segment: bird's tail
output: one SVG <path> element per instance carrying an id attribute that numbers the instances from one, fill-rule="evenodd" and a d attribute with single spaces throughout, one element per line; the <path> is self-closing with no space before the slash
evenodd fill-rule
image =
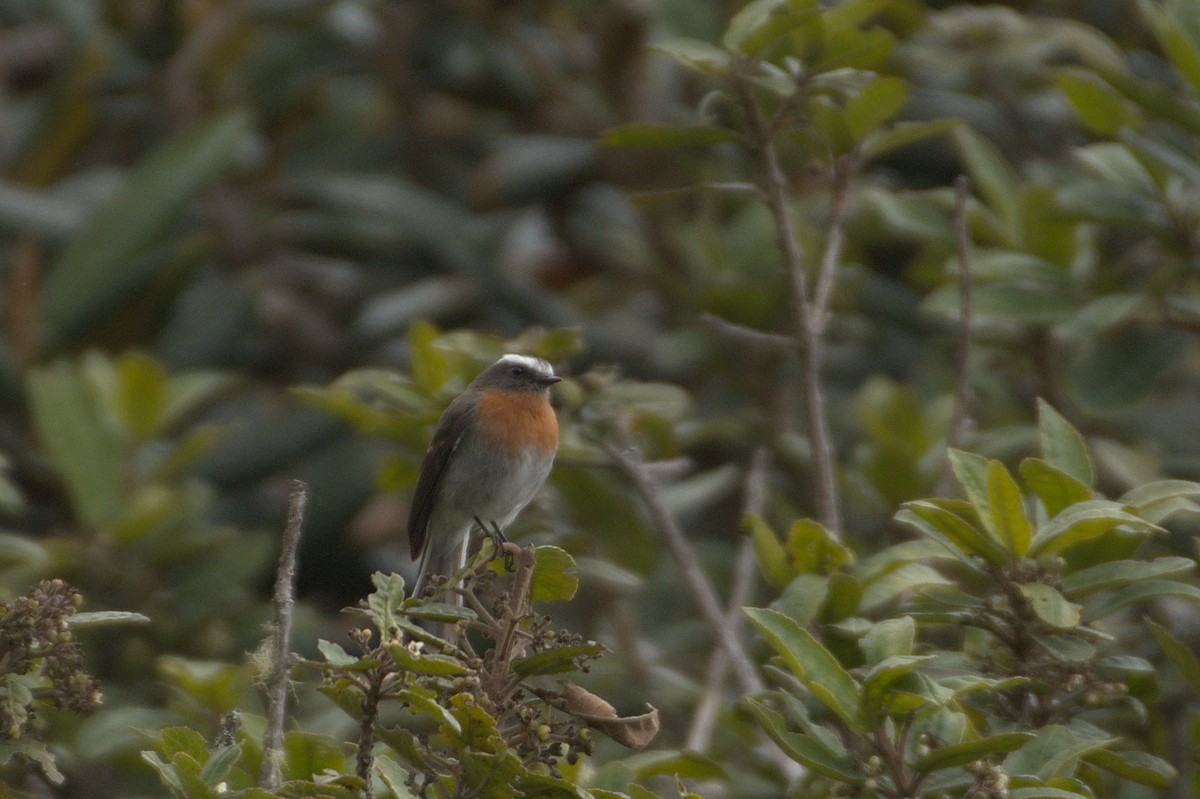
<path id="1" fill-rule="evenodd" d="M 470 535 L 463 535 L 456 546 L 448 548 L 435 548 L 430 541 L 421 556 L 417 577 L 410 596 L 418 597 L 422 595 L 431 575 L 451 576 L 466 566 Z M 439 600 L 451 604 L 462 605 L 462 599 L 460 595 L 452 592 Z"/>

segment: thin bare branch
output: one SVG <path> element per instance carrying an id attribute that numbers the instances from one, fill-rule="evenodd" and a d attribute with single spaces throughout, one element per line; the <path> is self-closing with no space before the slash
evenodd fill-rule
<path id="1" fill-rule="evenodd" d="M 793 352 L 798 348 L 798 342 L 792 337 L 766 332 L 732 322 L 710 313 L 700 314 L 699 320 L 723 335 L 738 343 L 765 350 Z"/>
<path id="2" fill-rule="evenodd" d="M 814 322 L 818 334 L 823 334 L 829 322 L 829 308 L 840 264 L 844 241 L 844 227 L 850 179 L 855 168 L 851 160 L 834 166 L 830 201 L 831 211 L 825 246 L 817 278 L 814 297 L 812 301 Z"/>
<path id="3" fill-rule="evenodd" d="M 262 742 L 263 756 L 259 779 L 260 786 L 271 791 L 280 785 L 283 754 L 283 730 L 286 718 L 286 706 L 291 659 L 290 640 L 294 607 L 298 552 L 308 498 L 308 489 L 304 482 L 296 480 L 292 485 L 289 503 L 288 521 L 284 532 L 272 601 L 274 613 L 269 648 L 269 659 L 266 679 L 267 723 Z"/>
<path id="4" fill-rule="evenodd" d="M 618 420 L 614 426 L 618 444 L 604 442 L 604 447 L 620 470 L 628 477 L 647 508 L 655 526 L 663 536 L 672 555 L 704 618 L 712 628 L 720 646 L 731 660 L 739 683 L 745 692 L 756 692 L 762 690 L 764 685 L 744 647 L 730 628 L 713 589 L 700 564 L 698 557 L 663 501 L 659 487 L 647 473 L 641 460 L 634 453 L 632 441 L 623 420 Z"/>
<path id="5" fill-rule="evenodd" d="M 958 336 L 955 375 L 956 384 L 955 403 L 946 442 L 948 448 L 958 448 L 971 426 L 972 394 L 970 372 L 973 344 L 973 314 L 971 258 L 972 248 L 967 211 L 970 183 L 966 176 L 960 175 L 955 182 L 955 201 L 954 224 L 959 272 L 960 323 Z M 941 494 L 949 489 L 950 468 L 948 459 L 943 468 L 938 487 Z"/>
<path id="6" fill-rule="evenodd" d="M 841 536 L 841 513 L 832 442 L 825 411 L 822 381 L 822 323 L 814 298 L 810 297 L 805 265 L 788 199 L 788 182 L 784 174 L 771 127 L 754 95 L 749 75 L 750 64 L 746 63 L 733 73 L 733 83 L 750 127 L 752 148 L 757 159 L 767 196 L 766 202 L 775 222 L 778 248 L 783 256 L 790 283 L 790 302 L 801 369 L 802 391 L 804 398 L 806 429 L 811 445 L 813 481 L 820 521 L 835 536 Z M 830 240 L 836 243 L 831 259 L 831 269 L 836 268 L 836 259 L 840 251 L 840 232 Z"/>
<path id="7" fill-rule="evenodd" d="M 724 649 L 718 648 L 709 660 L 702 697 L 693 716 L 686 744 L 689 750 L 704 752 L 709 748 L 719 709 L 723 704 L 723 689 L 730 663 Z M 743 618 L 742 607 L 748 602 L 757 569 L 756 557 L 752 539 L 744 535 L 740 541 L 726 616 L 726 621 L 735 636 L 740 633 Z M 764 448 L 756 451 L 746 477 L 743 516 L 751 513 L 762 515 L 765 509 L 767 468 L 769 464 L 769 452 Z"/>

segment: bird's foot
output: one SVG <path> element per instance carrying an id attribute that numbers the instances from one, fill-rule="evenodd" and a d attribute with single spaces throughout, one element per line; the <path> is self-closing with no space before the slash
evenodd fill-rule
<path id="1" fill-rule="evenodd" d="M 503 558 L 506 571 L 512 572 L 515 571 L 515 556 L 503 546 L 507 543 L 507 539 L 495 521 L 490 522 L 490 526 L 481 521 L 477 516 L 474 520 L 480 529 L 492 542 L 497 552 L 503 552 Z"/>

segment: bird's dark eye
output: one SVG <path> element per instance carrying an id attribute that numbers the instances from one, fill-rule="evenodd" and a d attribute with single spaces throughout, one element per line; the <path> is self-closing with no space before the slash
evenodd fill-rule
<path id="1" fill-rule="evenodd" d="M 523 367 L 515 366 L 510 369 L 510 374 L 515 377 L 521 377 L 525 375 L 525 371 Z"/>

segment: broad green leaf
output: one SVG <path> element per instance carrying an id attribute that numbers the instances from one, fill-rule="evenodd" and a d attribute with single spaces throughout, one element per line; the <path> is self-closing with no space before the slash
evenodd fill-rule
<path id="1" fill-rule="evenodd" d="M 377 626 L 383 635 L 388 635 L 396 623 L 396 613 L 405 599 L 405 580 L 396 573 L 377 572 L 372 573 L 372 583 L 375 589 L 367 598 L 367 606 Z"/>
<path id="2" fill-rule="evenodd" d="M 1200 693 L 1200 661 L 1190 647 L 1171 635 L 1167 629 L 1150 619 L 1146 619 L 1146 623 L 1160 646 L 1166 654 L 1171 662 L 1192 688 L 1196 692 Z"/>
<path id="3" fill-rule="evenodd" d="M 557 647 L 543 650 L 513 662 L 511 667 L 514 672 L 525 676 L 555 674 L 578 670 L 577 661 L 582 658 L 597 658 L 606 650 L 601 644 L 594 642 L 586 642 L 580 645 L 565 647 Z"/>
<path id="4" fill-rule="evenodd" d="M 703 74 L 720 77 L 728 73 L 732 60 L 731 54 L 726 51 L 707 42 L 694 39 L 679 38 L 656 43 L 650 48 L 668 56 L 687 67 Z"/>
<path id="5" fill-rule="evenodd" d="M 1093 765 L 1111 772 L 1121 778 L 1163 790 L 1167 789 L 1176 781 L 1178 774 L 1176 769 L 1164 760 L 1148 753 L 1134 750 L 1117 752 L 1106 749 L 1096 749 L 1084 754 L 1083 759 Z"/>
<path id="6" fill-rule="evenodd" d="M 1075 303 L 1066 292 L 1054 286 L 1025 282 L 1020 283 L 998 282 L 979 285 L 973 288 L 972 299 L 973 312 L 976 318 L 1033 325 L 1049 325 L 1061 323 L 1071 318 L 1075 310 Z M 923 310 L 958 318 L 960 313 L 959 287 L 956 283 L 942 285 L 926 296 L 921 305 Z"/>
<path id="7" fill-rule="evenodd" d="M 27 379 L 27 393 L 34 427 L 62 476 L 75 511 L 84 523 L 94 527 L 100 527 L 115 520 L 122 510 L 124 500 L 125 452 L 119 435 L 110 420 L 104 417 L 97 392 L 77 367 L 65 361 L 58 361 L 47 366 L 30 370 Z"/>
<path id="8" fill-rule="evenodd" d="M 579 585 L 575 560 L 568 552 L 556 546 L 538 546 L 535 552 L 536 561 L 530 587 L 530 598 L 533 603 L 566 601 L 574 597 Z"/>
<path id="9" fill-rule="evenodd" d="M 241 744 L 233 744 L 220 747 L 209 754 L 208 758 L 198 776 L 203 783 L 210 788 L 214 788 L 228 776 L 240 758 L 242 753 Z"/>
<path id="10" fill-rule="evenodd" d="M 925 122 L 899 122 L 887 128 L 870 135 L 862 144 L 861 149 L 863 156 L 868 159 L 878 158 L 893 151 L 951 131 L 961 124 L 959 120 L 949 119 L 942 119 Z"/>
<path id="11" fill-rule="evenodd" d="M 1053 554 L 1074 545 L 1097 537 L 1117 527 L 1123 526 L 1127 529 L 1140 532 L 1163 531 L 1159 527 L 1124 511 L 1120 504 L 1106 500 L 1089 500 L 1072 505 L 1041 527 L 1034 538 L 1030 553 L 1034 557 Z"/>
<path id="12" fill-rule="evenodd" d="M 801 625 L 806 626 L 816 620 L 827 597 L 829 589 L 829 578 L 823 575 L 813 574 L 802 574 L 795 577 L 784 589 L 778 598 L 771 603 L 771 608 L 793 619 Z"/>
<path id="13" fill-rule="evenodd" d="M 683 750 L 663 749 L 640 753 L 624 759 L 623 764 L 632 771 L 637 779 L 644 780 L 658 776 L 675 776 L 683 779 L 698 780 L 729 780 L 728 775 L 719 763 L 699 753 Z"/>
<path id="14" fill-rule="evenodd" d="M 137 166 L 118 194 L 75 236 L 48 270 L 38 296 L 42 353 L 56 352 L 87 331 L 92 324 L 127 307 L 125 300 L 152 281 L 158 261 L 144 257 L 152 248 L 161 243 L 195 196 L 221 178 L 233 163 L 236 148 L 250 129 L 250 115 L 239 111 L 216 116 L 164 141 Z"/>
<path id="15" fill-rule="evenodd" d="M 992 460 L 988 465 L 986 476 L 987 482 L 987 500 L 995 533 L 1008 550 L 1018 557 L 1024 557 L 1029 550 L 1033 535 L 1033 527 L 1025 513 L 1022 493 L 1008 470 L 1000 461 Z"/>
<path id="16" fill-rule="evenodd" d="M 1138 0 L 1138 8 L 1149 23 L 1154 34 L 1172 64 L 1192 87 L 1193 92 L 1200 92 L 1200 45 L 1190 37 L 1177 16 L 1148 0 Z"/>
<path id="17" fill-rule="evenodd" d="M 1125 493 L 1118 501 L 1123 505 L 1129 506 L 1135 513 L 1141 514 L 1145 510 L 1157 504 L 1180 498 L 1200 498 L 1200 483 L 1183 480 L 1160 480 L 1141 485 Z"/>
<path id="18" fill-rule="evenodd" d="M 1068 601 L 1053 587 L 1042 583 L 1019 584 L 1020 591 L 1029 601 L 1038 617 L 1050 625 L 1060 628 L 1071 628 L 1076 626 L 1081 618 L 1080 607 Z"/>
<path id="19" fill-rule="evenodd" d="M 868 669 L 862 678 L 864 688 L 863 693 L 864 699 L 869 707 L 879 707 L 886 710 L 887 700 L 886 695 L 894 683 L 910 674 L 922 663 L 935 659 L 935 655 L 898 655 L 887 658 Z"/>
<path id="20" fill-rule="evenodd" d="M 722 43 L 727 50 L 740 52 L 752 57 L 772 44 L 790 30 L 817 16 L 819 11 L 815 4 L 795 4 L 786 0 L 754 0 L 742 7 L 732 18 L 726 26 Z"/>
<path id="21" fill-rule="evenodd" d="M 601 137 L 601 143 L 608 147 L 641 147 L 645 148 L 701 146 L 738 141 L 741 137 L 730 129 L 708 126 L 629 125 L 609 128 Z"/>
<path id="22" fill-rule="evenodd" d="M 1030 775 L 1044 782 L 1062 776 L 1073 775 L 1080 759 L 1086 753 L 1113 743 L 1113 739 L 1079 739 L 1069 728 L 1059 725 L 1048 725 L 1039 731 L 1036 738 L 1008 756 L 1005 762 L 1005 769 L 1010 776 Z"/>
<path id="23" fill-rule="evenodd" d="M 1093 493 L 1090 488 L 1067 473 L 1044 460 L 1033 458 L 1025 458 L 1020 465 L 1020 473 L 1026 485 L 1038 496 L 1046 510 L 1048 516 L 1052 518 L 1071 505 L 1093 499 Z"/>
<path id="24" fill-rule="evenodd" d="M 1062 415 L 1043 399 L 1038 398 L 1038 429 L 1043 456 L 1049 464 L 1059 469 L 1087 487 L 1093 486 L 1095 482 L 1095 473 L 1086 443 L 1081 435 Z"/>
<path id="25" fill-rule="evenodd" d="M 1078 637 L 1070 635 L 1033 635 L 1034 640 L 1057 660 L 1072 663 L 1082 663 L 1093 658 L 1096 653 L 1096 647 L 1091 643 Z"/>
<path id="26" fill-rule="evenodd" d="M 1009 799 L 1092 799 L 1092 797 L 1071 791 L 1050 787 L 1032 786 L 1012 789 L 1008 793 Z"/>
<path id="27" fill-rule="evenodd" d="M 889 571 L 863 584 L 858 609 L 862 612 L 868 612 L 895 600 L 903 593 L 932 586 L 951 584 L 950 580 L 931 567 L 922 563 L 909 562 L 894 570 Z"/>
<path id="28" fill-rule="evenodd" d="M 1071 67 L 1058 70 L 1055 74 L 1056 83 L 1068 100 L 1080 121 L 1090 131 L 1101 136 L 1112 136 L 1125 127 L 1136 123 L 1138 118 L 1127 101 L 1107 84 L 1088 71 Z"/>
<path id="29" fill-rule="evenodd" d="M 387 649 L 398 669 L 409 673 L 440 677 L 453 677 L 468 674 L 470 670 L 458 659 L 450 656 L 433 653 L 427 654 L 419 651 L 415 652 L 404 644 L 390 644 Z"/>
<path id="30" fill-rule="evenodd" d="M 819 523 L 811 519 L 800 519 L 793 523 L 786 538 L 785 548 L 790 560 L 794 573 L 821 573 L 826 574 L 850 561 L 852 557 L 851 552 L 827 530 Z"/>
<path id="31" fill-rule="evenodd" d="M 1160 597 L 1174 597 L 1200 603 L 1200 589 L 1192 585 L 1172 580 L 1145 580 L 1128 585 L 1116 591 L 1107 599 L 1087 612 L 1085 618 L 1091 620 L 1101 618 L 1132 604 Z"/>
<path id="32" fill-rule="evenodd" d="M 158 431 L 165 410 L 168 377 L 165 369 L 159 361 L 141 353 L 131 352 L 122 356 L 115 364 L 114 398 L 117 416 L 124 428 L 132 437 L 142 439 L 149 438 Z"/>
<path id="33" fill-rule="evenodd" d="M 1012 247 L 1020 248 L 1023 243 L 1021 186 L 1018 176 L 996 146 L 980 134 L 967 127 L 959 127 L 954 132 L 958 147 L 973 183 L 1003 224 L 1007 244 Z"/>
<path id="34" fill-rule="evenodd" d="M 859 702 L 859 686 L 852 676 L 841 666 L 833 655 L 804 628 L 783 614 L 764 608 L 744 608 L 745 613 L 793 672 L 818 699 L 843 719 L 852 729 L 860 730 L 864 727 Z"/>
<path id="35" fill-rule="evenodd" d="M 864 87 L 858 95 L 848 102 L 845 108 L 846 122 L 851 136 L 855 141 L 862 142 L 866 137 L 895 116 L 901 109 L 907 100 L 909 88 L 907 82 L 899 77 L 881 77 Z"/>
<path id="36" fill-rule="evenodd" d="M 1099 591 L 1157 578 L 1182 576 L 1191 573 L 1196 567 L 1196 563 L 1188 558 L 1177 556 L 1166 556 L 1148 562 L 1139 560 L 1121 560 L 1102 563 L 1065 575 L 1061 584 L 1062 590 L 1068 597 L 1077 598 Z"/>
<path id="37" fill-rule="evenodd" d="M 344 668 L 356 666 L 360 662 L 359 658 L 349 653 L 339 644 L 322 639 L 318 639 L 317 646 L 318 650 L 329 665 L 339 668 Z"/>
<path id="38" fill-rule="evenodd" d="M 894 619 L 888 619 L 877 623 L 859 640 L 859 645 L 869 665 L 875 665 L 891 657 L 911 654 L 916 632 L 915 623 L 911 617 L 906 616 Z"/>
<path id="39" fill-rule="evenodd" d="M 783 589 L 790 584 L 796 573 L 790 564 L 782 543 L 774 532 L 760 516 L 752 513 L 746 515 L 742 522 L 743 531 L 751 536 L 760 570 L 767 582 L 777 590 Z"/>
<path id="40" fill-rule="evenodd" d="M 746 701 L 746 706 L 768 735 L 790 758 L 818 774 L 854 785 L 861 784 L 863 778 L 849 758 L 835 754 L 824 747 L 816 737 L 805 735 L 788 730 L 783 716 L 755 697 L 748 697 Z"/>
<path id="41" fill-rule="evenodd" d="M 998 753 L 1007 753 L 1017 750 L 1033 738 L 1033 734 L 1024 732 L 1013 732 L 941 747 L 920 758 L 914 766 L 918 773 L 927 774 L 940 770 L 962 766 Z"/>
<path id="42" fill-rule="evenodd" d="M 861 30 L 855 28 L 835 29 L 831 30 L 826 25 L 826 35 L 821 57 L 812 66 L 812 72 L 819 74 L 845 68 L 865 70 L 874 70 L 884 62 L 895 48 L 897 38 L 888 30 L 879 26 Z"/>
<path id="43" fill-rule="evenodd" d="M 952 543 L 954 547 L 969 555 L 977 555 L 998 566 L 1006 565 L 1009 559 L 1007 554 L 997 541 L 959 516 L 927 501 L 905 503 L 904 509 L 895 515 L 897 521 L 908 524 L 929 535 L 939 536 Z"/>
<path id="44" fill-rule="evenodd" d="M 988 531 L 995 533 L 990 527 L 993 523 L 988 505 L 987 473 L 988 459 L 976 454 L 956 449 L 949 449 L 947 453 L 955 477 L 963 488 L 978 517 Z"/>
<path id="45" fill-rule="evenodd" d="M 1130 696 L 1148 705 L 1158 702 L 1161 697 L 1161 690 L 1156 666 L 1143 658 L 1130 655 L 1115 655 L 1097 659 L 1093 665 L 1094 672 L 1100 679 L 1124 683 Z"/>

